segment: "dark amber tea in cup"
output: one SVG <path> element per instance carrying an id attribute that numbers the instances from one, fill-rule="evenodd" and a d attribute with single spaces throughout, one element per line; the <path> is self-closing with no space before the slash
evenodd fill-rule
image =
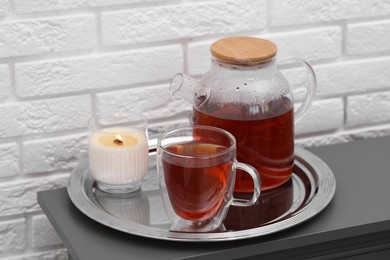
<path id="1" fill-rule="evenodd" d="M 256 203 L 260 195 L 261 180 L 257 171 L 252 166 L 236 161 L 236 140 L 229 132 L 219 128 L 207 126 L 191 126 L 171 130 L 157 139 L 157 168 L 159 179 L 161 195 L 164 202 L 164 208 L 170 221 L 170 231 L 191 232 L 207 232 L 218 229 L 222 224 L 230 206 L 248 207 Z M 255 187 L 250 199 L 235 199 L 233 192 L 236 175 L 238 168 L 252 177 Z"/>
<path id="2" fill-rule="evenodd" d="M 229 184 L 228 176 L 234 162 L 230 155 L 223 160 L 212 156 L 221 152 L 225 151 L 227 147 L 215 144 L 199 141 L 190 141 L 176 144 L 166 147 L 167 150 L 176 154 L 185 155 L 181 157 L 177 157 L 166 155 L 162 161 L 162 166 L 164 170 L 164 176 L 167 190 L 170 201 L 175 213 L 183 219 L 201 221 L 211 219 L 219 212 L 224 200 L 226 190 Z M 211 155 L 206 161 L 203 157 Z M 186 155 L 191 157 L 185 158 Z"/>
<path id="3" fill-rule="evenodd" d="M 249 108 L 238 104 L 229 103 L 222 106 L 209 106 L 204 113 L 194 108 L 194 125 L 208 125 L 224 129 L 232 134 L 236 138 L 237 144 L 237 159 L 242 162 L 250 164 L 257 169 L 261 176 L 262 186 L 262 190 L 268 190 L 279 186 L 289 180 L 292 173 L 294 162 L 294 111 L 292 103 L 288 98 L 282 98 L 270 102 L 263 106 L 254 106 Z M 234 192 L 253 192 L 253 182 L 250 176 L 238 170 Z"/>

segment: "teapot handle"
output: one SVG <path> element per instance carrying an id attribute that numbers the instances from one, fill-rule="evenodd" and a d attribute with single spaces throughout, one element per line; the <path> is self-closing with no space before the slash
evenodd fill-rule
<path id="1" fill-rule="evenodd" d="M 295 118 L 295 123 L 299 121 L 303 116 L 312 103 L 315 97 L 317 88 L 317 83 L 316 76 L 312 67 L 309 63 L 302 59 L 293 57 L 289 57 L 289 58 L 284 59 L 278 63 L 294 62 L 298 63 L 304 67 L 307 73 L 307 78 L 308 84 L 305 85 L 307 89 L 304 101 L 294 114 Z"/>

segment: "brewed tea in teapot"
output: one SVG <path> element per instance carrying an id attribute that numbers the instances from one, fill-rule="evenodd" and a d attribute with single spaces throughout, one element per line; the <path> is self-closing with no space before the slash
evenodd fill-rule
<path id="1" fill-rule="evenodd" d="M 193 101 L 193 125 L 207 125 L 222 128 L 233 134 L 237 141 L 237 160 L 250 164 L 257 169 L 260 174 L 262 182 L 262 190 L 268 190 L 279 186 L 288 181 L 292 173 L 294 162 L 294 122 L 304 114 L 314 98 L 316 87 L 316 78 L 313 70 L 308 63 L 300 59 L 292 59 L 302 64 L 307 69 L 309 82 L 305 99 L 300 108 L 294 114 L 294 104 L 292 92 L 286 79 L 277 69 L 276 57 L 277 49 L 276 45 L 268 40 L 250 37 L 232 37 L 219 40 L 213 43 L 211 47 L 212 60 L 210 70 L 199 80 L 180 73 L 171 80 L 171 94 L 177 93 Z M 253 192 L 253 183 L 250 177 L 237 170 L 235 192 Z"/>

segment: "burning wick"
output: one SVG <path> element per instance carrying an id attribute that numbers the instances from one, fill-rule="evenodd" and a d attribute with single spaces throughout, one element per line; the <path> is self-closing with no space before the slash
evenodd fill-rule
<path id="1" fill-rule="evenodd" d="M 123 137 L 122 139 L 121 135 L 117 134 L 115 137 L 116 138 L 112 141 L 116 144 L 119 145 L 123 145 Z"/>

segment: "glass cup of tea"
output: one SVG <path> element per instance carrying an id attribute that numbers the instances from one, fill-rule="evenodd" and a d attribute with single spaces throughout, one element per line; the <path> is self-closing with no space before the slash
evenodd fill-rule
<path id="1" fill-rule="evenodd" d="M 127 194 L 141 190 L 142 180 L 148 170 L 148 138 L 147 121 L 143 116 L 132 113 L 112 112 L 114 113 L 103 113 L 94 117 L 89 120 L 89 136 L 88 143 L 89 165 L 91 175 L 96 180 L 97 186 L 101 191 L 112 194 Z"/>
<path id="2" fill-rule="evenodd" d="M 260 196 L 261 181 L 255 168 L 247 164 L 237 162 L 236 157 L 237 150 L 235 137 L 225 130 L 214 127 L 197 125 L 199 126 L 184 127 L 172 130 L 160 136 L 157 142 L 157 166 L 160 184 L 160 188 L 164 206 L 171 224 L 169 231 L 190 232 L 207 232 L 223 228 L 222 223 L 231 205 L 245 207 L 254 204 Z M 251 199 L 235 199 L 233 195 L 237 168 L 249 174 L 253 180 L 254 186 L 254 191 Z"/>

